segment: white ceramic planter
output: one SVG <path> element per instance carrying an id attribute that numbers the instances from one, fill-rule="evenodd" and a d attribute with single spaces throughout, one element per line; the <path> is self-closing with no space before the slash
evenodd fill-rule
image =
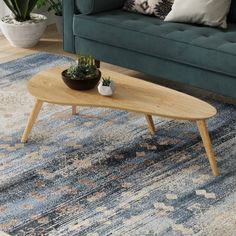
<path id="1" fill-rule="evenodd" d="M 41 19 L 37 22 L 22 22 L 21 24 L 17 24 L 7 23 L 2 20 L 0 20 L 0 24 L 1 30 L 4 35 L 10 43 L 12 46 L 16 47 L 25 48 L 29 48 L 35 46 L 38 42 L 45 30 L 47 25 L 46 23 L 47 19 L 45 16 L 38 14 L 30 14 L 33 16 L 38 17 Z"/>
<path id="2" fill-rule="evenodd" d="M 113 81 L 112 80 L 110 86 L 103 86 L 103 84 L 102 80 L 98 86 L 98 90 L 101 95 L 106 96 L 112 96 L 114 94 L 115 90 L 115 85 Z"/>
<path id="3" fill-rule="evenodd" d="M 60 35 L 63 35 L 63 18 L 64 17 L 55 15 L 56 23 L 57 30 Z"/>

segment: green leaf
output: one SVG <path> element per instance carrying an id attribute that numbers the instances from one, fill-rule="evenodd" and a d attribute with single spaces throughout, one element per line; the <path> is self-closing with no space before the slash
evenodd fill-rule
<path id="1" fill-rule="evenodd" d="M 37 5 L 37 1 L 39 0 L 30 0 L 29 2 L 27 14 L 30 15 L 30 14 L 36 6 Z"/>
<path id="2" fill-rule="evenodd" d="M 15 3 L 19 13 L 22 19 L 23 20 L 27 20 L 29 19 L 29 15 L 27 15 L 27 13 L 29 2 L 31 0 L 15 0 Z"/>
<path id="3" fill-rule="evenodd" d="M 17 13 L 12 3 L 12 1 L 8 0 L 3 0 L 8 8 L 9 8 L 16 17 Z"/>
<path id="4" fill-rule="evenodd" d="M 37 1 L 41 1 L 39 0 L 3 0 L 6 4 L 7 6 L 12 12 L 15 16 L 17 21 L 25 21 L 30 19 L 30 14 L 35 7 L 37 3 Z"/>

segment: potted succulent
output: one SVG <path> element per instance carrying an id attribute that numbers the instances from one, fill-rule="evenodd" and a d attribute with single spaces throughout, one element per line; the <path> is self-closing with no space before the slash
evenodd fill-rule
<path id="1" fill-rule="evenodd" d="M 104 96 L 112 96 L 115 90 L 115 86 L 114 81 L 112 81 L 110 77 L 103 77 L 102 80 L 99 85 L 98 88 L 99 93 Z"/>
<path id="2" fill-rule="evenodd" d="M 76 65 L 72 65 L 67 69 L 62 72 L 62 78 L 65 84 L 70 88 L 76 90 L 86 90 L 93 89 L 98 83 L 101 77 L 101 73 L 99 69 L 97 67 L 94 59 L 90 56 L 86 56 L 80 55 L 78 58 Z"/>
<path id="3" fill-rule="evenodd" d="M 42 7 L 43 6 L 48 6 L 48 11 L 54 11 L 54 12 L 56 19 L 56 24 L 58 32 L 62 35 L 63 33 L 63 16 L 62 18 L 63 13 L 63 9 L 62 0 L 38 0 L 38 5 L 37 3 L 38 8 Z"/>
<path id="4" fill-rule="evenodd" d="M 43 15 L 39 14 L 33 14 L 32 12 L 36 5 L 38 0 L 3 0 L 12 13 L 12 15 L 8 15 L 0 19 L 0 26 L 3 34 L 13 46 L 26 48 L 35 46 L 44 32 L 46 28 L 46 22 L 47 18 Z"/>

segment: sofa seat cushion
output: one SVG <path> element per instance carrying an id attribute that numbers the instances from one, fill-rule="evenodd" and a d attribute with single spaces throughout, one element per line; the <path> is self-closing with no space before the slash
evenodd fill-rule
<path id="1" fill-rule="evenodd" d="M 82 14 L 74 16 L 74 22 L 73 29 L 76 36 L 112 46 L 134 51 L 163 59 L 172 61 L 224 74 L 231 76 L 236 77 L 236 24 L 229 24 L 228 30 L 224 31 L 219 29 L 186 24 L 164 22 L 154 17 L 145 16 L 119 10 L 107 12 L 88 16 Z"/>

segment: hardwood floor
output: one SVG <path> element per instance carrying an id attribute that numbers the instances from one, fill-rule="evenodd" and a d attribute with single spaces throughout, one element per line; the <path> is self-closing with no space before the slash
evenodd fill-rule
<path id="1" fill-rule="evenodd" d="M 46 52 L 68 56 L 74 58 L 75 58 L 75 55 L 73 54 L 68 53 L 63 50 L 62 42 L 62 38 L 61 37 L 58 33 L 56 29 L 55 25 L 49 25 L 44 35 L 41 39 L 39 43 L 33 48 L 28 49 L 18 48 L 12 47 L 5 38 L 4 36 L 0 35 L 0 63 L 2 63 L 16 59 L 32 54 L 38 52 Z M 102 64 L 101 66 L 118 71 L 123 72 L 128 72 L 129 70 L 115 66 L 103 63 Z"/>
<path id="2" fill-rule="evenodd" d="M 11 46 L 5 38 L 1 34 L 0 39 L 0 63 L 6 62 L 9 61 L 29 55 L 37 52 L 42 51 L 52 53 L 61 54 L 73 57 L 75 55 L 72 55 L 63 51 L 62 44 L 62 40 L 58 34 L 54 25 L 50 25 L 47 29 L 43 37 L 40 41 L 38 45 L 36 47 L 29 49 L 15 48 Z"/>
<path id="3" fill-rule="evenodd" d="M 8 42 L 1 34 L 0 37 L 0 63 L 2 63 L 16 59 L 38 52 L 46 52 L 63 55 L 75 58 L 75 55 L 64 52 L 62 45 L 62 40 L 59 34 L 57 33 L 55 25 L 49 25 L 44 35 L 37 46 L 33 48 L 29 49 L 13 48 Z M 166 86 L 189 94 L 198 97 L 202 99 L 207 98 L 211 98 L 222 101 L 228 103 L 236 104 L 236 99 L 232 99 L 217 95 L 216 94 L 192 87 L 192 86 L 185 85 L 171 81 L 163 80 L 158 78 L 158 84 Z M 105 63 L 101 63 L 101 67 L 112 70 L 146 80 L 153 81 L 155 77 L 145 75 L 141 73 L 123 68 Z M 154 81 L 157 81 L 156 77 Z"/>

